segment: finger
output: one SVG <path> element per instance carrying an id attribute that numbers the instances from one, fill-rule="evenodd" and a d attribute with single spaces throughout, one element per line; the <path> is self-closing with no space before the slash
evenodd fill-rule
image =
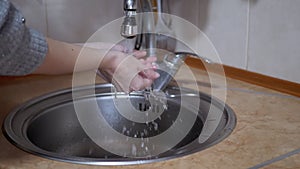
<path id="1" fill-rule="evenodd" d="M 141 63 L 148 66 L 146 67 L 150 67 L 154 69 L 157 69 L 157 63 L 156 65 L 157 58 L 155 57 L 149 57 L 143 62 Z"/>
<path id="2" fill-rule="evenodd" d="M 140 76 L 146 79 L 148 79 L 152 80 L 156 79 L 161 75 L 155 71 L 154 70 L 150 68 L 151 69 L 145 69 L 139 73 Z"/>
<path id="3" fill-rule="evenodd" d="M 145 51 L 135 51 L 131 54 L 134 56 L 138 59 L 145 57 L 147 54 L 147 52 Z"/>
<path id="4" fill-rule="evenodd" d="M 146 60 L 144 59 L 139 59 L 141 63 L 147 67 L 148 68 L 156 68 L 156 64 L 155 63 L 157 60 L 157 58 L 153 57 L 149 58 L 146 58 Z"/>
<path id="5" fill-rule="evenodd" d="M 147 57 L 146 60 L 146 62 L 153 63 L 151 62 L 156 62 L 157 61 L 157 57 L 151 56 L 152 57 Z"/>
<path id="6" fill-rule="evenodd" d="M 150 87 L 153 82 L 152 80 L 143 78 L 141 76 L 137 75 L 132 81 L 130 87 L 130 89 L 134 91 L 138 91 L 142 89 L 144 89 L 148 87 Z"/>
<path id="7" fill-rule="evenodd" d="M 143 89 L 151 87 L 151 86 L 153 82 L 153 80 L 149 79 L 143 79 Z"/>
<path id="8" fill-rule="evenodd" d="M 143 80 L 138 74 L 137 76 L 135 76 L 132 80 L 130 84 L 130 90 L 133 91 L 138 91 L 142 88 L 141 84 Z"/>
<path id="9" fill-rule="evenodd" d="M 141 76 L 145 78 L 154 79 L 158 78 L 160 75 L 155 71 L 156 67 L 154 65 L 153 67 L 153 62 L 151 62 L 156 60 L 156 58 L 149 58 L 148 60 L 148 57 L 145 61 L 140 59 L 140 60 L 142 64 L 138 65 L 138 71 Z"/>
<path id="10" fill-rule="evenodd" d="M 157 70 L 157 64 L 154 62 L 150 62 L 150 63 L 143 59 L 140 59 L 141 64 L 144 65 L 143 68 L 151 68 L 155 70 L 156 68 Z"/>

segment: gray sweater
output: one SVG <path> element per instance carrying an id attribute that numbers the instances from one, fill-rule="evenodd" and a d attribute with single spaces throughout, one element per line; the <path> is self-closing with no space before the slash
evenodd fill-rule
<path id="1" fill-rule="evenodd" d="M 35 70 L 43 61 L 48 49 L 46 41 L 44 36 L 40 33 L 32 29 L 26 27 L 25 23 L 25 19 L 19 11 L 7 0 L 0 0 L 0 75 L 24 75 L 29 74 Z"/>

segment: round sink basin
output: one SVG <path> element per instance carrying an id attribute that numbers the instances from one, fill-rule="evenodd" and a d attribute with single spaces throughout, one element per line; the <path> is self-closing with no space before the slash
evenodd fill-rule
<path id="1" fill-rule="evenodd" d="M 213 98 L 206 94 L 197 92 L 190 89 L 184 89 L 184 94 L 181 93 L 182 89 L 172 86 L 168 86 L 163 97 L 165 102 L 162 106 L 155 103 L 142 92 L 136 92 L 129 95 L 122 93 L 113 93 L 111 84 L 101 84 L 103 85 L 90 86 L 73 89 L 68 89 L 59 91 L 42 96 L 26 103 L 9 114 L 6 118 L 3 124 L 3 132 L 9 141 L 24 151 L 47 158 L 61 161 L 84 164 L 103 165 L 122 165 L 147 163 L 171 159 L 198 152 L 214 145 L 220 142 L 230 134 L 234 128 L 236 123 L 236 118 L 234 112 L 225 104 L 218 100 Z M 76 104 L 83 105 L 88 104 L 94 100 L 97 104 L 100 112 L 96 112 L 97 118 L 91 116 L 92 109 L 85 109 L 84 115 L 77 113 Z M 137 111 L 132 113 L 150 114 L 149 119 L 144 122 L 140 119 L 134 119 L 130 117 L 131 111 Z M 210 112 L 219 114 L 220 117 L 214 125 L 215 127 L 208 126 L 212 120 L 207 120 Z M 117 139 L 106 133 L 114 133 L 121 136 L 128 141 Z M 95 129 L 97 138 L 87 130 L 90 126 Z M 186 123 L 189 127 L 182 128 L 180 124 Z M 199 138 L 203 136 L 208 138 L 204 141 Z M 135 143 L 130 146 L 130 140 L 135 140 Z M 102 122 L 96 122 L 101 116 Z M 213 127 L 213 130 L 203 131 Z M 74 98 L 74 94 L 81 97 Z M 103 127 L 103 122 L 108 128 Z M 131 110 L 126 108 L 131 106 Z M 194 101 L 199 100 L 198 104 Z M 126 113 L 120 113 L 121 110 Z M 163 151 L 154 151 L 158 149 Z M 117 151 L 113 150 L 114 146 Z"/>

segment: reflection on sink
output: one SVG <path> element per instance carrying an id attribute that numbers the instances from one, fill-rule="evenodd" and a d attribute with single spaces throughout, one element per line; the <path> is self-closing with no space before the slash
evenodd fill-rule
<path id="1" fill-rule="evenodd" d="M 61 161 L 84 164 L 107 165 L 122 165 L 147 163 L 165 160 L 183 156 L 200 151 L 220 142 L 230 134 L 235 126 L 236 120 L 234 112 L 227 106 L 223 107 L 221 102 L 203 93 L 199 93 L 189 89 L 184 90 L 190 94 L 184 96 L 180 94 L 179 88 L 170 86 L 167 89 L 166 101 L 168 106 L 157 118 L 145 123 L 134 121 L 126 118 L 126 114 L 119 113 L 119 110 L 114 101 L 115 96 L 119 102 L 122 99 L 129 101 L 133 108 L 142 113 L 149 113 L 149 109 L 155 110 L 153 113 L 160 109 L 155 107 L 149 99 L 145 99 L 144 94 L 138 92 L 127 95 L 118 93 L 116 96 L 111 90 L 112 85 L 106 84 L 104 85 L 97 85 L 94 90 L 94 86 L 78 88 L 74 91 L 82 98 L 73 101 L 72 96 L 72 90 L 68 89 L 56 92 L 31 100 L 8 115 L 3 125 L 3 131 L 6 136 L 14 145 L 27 152 L 40 156 Z M 134 147 L 130 147 L 123 141 L 119 141 L 118 145 L 113 144 L 119 140 L 114 140 L 106 135 L 98 134 L 98 138 L 101 140 L 102 146 L 88 133 L 82 125 L 82 120 L 77 119 L 80 115 L 75 113 L 74 103 L 84 104 L 89 103 L 92 98 L 91 91 L 95 91 L 96 95 L 95 99 L 101 111 L 101 116 L 112 130 L 118 134 L 126 137 L 127 141 L 135 139 L 137 141 L 144 140 L 141 145 Z M 180 110 L 183 112 L 184 117 L 195 117 L 191 126 L 181 139 L 165 151 L 155 154 L 154 149 L 167 144 L 170 140 L 160 140 L 158 139 L 173 127 L 178 119 L 180 118 L 178 123 L 184 123 L 186 118 L 181 119 Z M 211 106 L 215 107 L 212 111 L 217 109 L 222 113 L 222 117 L 216 129 L 205 143 L 199 143 L 198 138 L 201 132 Z M 200 106 L 197 106 L 197 112 L 194 112 L 193 106 L 180 106 L 184 98 L 189 104 L 193 104 L 196 96 L 200 97 Z M 117 153 L 110 151 L 105 145 L 117 146 L 119 151 L 125 151 L 125 153 Z M 150 143 L 150 139 L 156 139 L 156 143 Z M 152 149 L 154 154 L 149 153 Z M 104 128 L 99 128 L 100 132 Z M 178 133 L 182 132 L 177 130 Z"/>

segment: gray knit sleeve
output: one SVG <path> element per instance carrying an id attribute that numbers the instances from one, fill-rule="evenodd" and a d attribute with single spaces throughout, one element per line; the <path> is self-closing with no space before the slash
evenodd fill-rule
<path id="1" fill-rule="evenodd" d="M 0 0 L 0 75 L 26 75 L 32 73 L 43 61 L 46 55 L 48 49 L 46 40 L 44 36 L 40 33 L 32 29 L 26 27 L 25 23 L 25 19 L 19 11 L 7 0 Z"/>

